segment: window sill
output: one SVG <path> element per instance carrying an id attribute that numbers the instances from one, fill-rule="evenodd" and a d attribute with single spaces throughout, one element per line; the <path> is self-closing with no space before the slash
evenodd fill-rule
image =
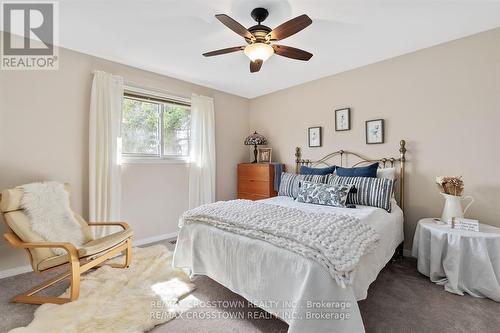
<path id="1" fill-rule="evenodd" d="M 121 163 L 123 165 L 141 165 L 162 164 L 187 165 L 190 163 L 188 159 L 183 159 L 181 158 L 177 159 L 173 159 L 151 158 L 137 158 L 123 157 Z"/>

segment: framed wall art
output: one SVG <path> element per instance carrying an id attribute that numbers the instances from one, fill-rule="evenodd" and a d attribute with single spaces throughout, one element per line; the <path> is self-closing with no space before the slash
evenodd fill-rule
<path id="1" fill-rule="evenodd" d="M 346 131 L 351 129 L 350 116 L 350 108 L 344 108 L 340 109 L 336 109 L 335 112 L 335 131 Z"/>
<path id="2" fill-rule="evenodd" d="M 382 119 L 374 119 L 376 120 L 372 120 L 366 121 L 366 144 L 379 144 L 384 143 L 384 120 Z"/>
<path id="3" fill-rule="evenodd" d="M 308 139 L 309 147 L 321 147 L 322 145 L 322 127 L 310 127 L 308 130 Z"/>

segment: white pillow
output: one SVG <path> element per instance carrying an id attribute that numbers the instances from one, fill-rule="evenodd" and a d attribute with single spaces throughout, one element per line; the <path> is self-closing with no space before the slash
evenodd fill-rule
<path id="1" fill-rule="evenodd" d="M 377 178 L 386 178 L 392 180 L 396 180 L 396 168 L 392 167 L 390 168 L 379 168 L 377 171 Z"/>

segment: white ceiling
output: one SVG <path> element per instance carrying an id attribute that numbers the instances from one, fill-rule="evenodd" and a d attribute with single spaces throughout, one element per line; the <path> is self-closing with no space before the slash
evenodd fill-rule
<path id="1" fill-rule="evenodd" d="M 396 0 L 390 1 L 368 0 L 179 0 L 60 0 L 60 45 L 75 50 L 250 98 L 403 54 L 500 26 L 500 0 Z M 263 66 L 260 72 L 251 74 L 249 70 L 249 61 L 242 52 L 207 58 L 201 56 L 204 52 L 232 46 L 245 45 L 242 38 L 221 24 L 213 15 L 220 13 L 227 14 L 247 27 L 255 24 L 250 15 L 250 11 L 257 6 L 268 8 L 270 15 L 264 23 L 272 28 L 287 20 L 304 13 L 311 17 L 313 24 L 304 30 L 279 43 L 307 50 L 315 55 L 308 63 L 273 55 Z"/>

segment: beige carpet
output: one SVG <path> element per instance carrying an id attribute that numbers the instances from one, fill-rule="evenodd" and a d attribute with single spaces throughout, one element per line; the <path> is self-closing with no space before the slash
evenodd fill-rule
<path id="1" fill-rule="evenodd" d="M 499 332 L 500 322 L 500 304 L 488 299 L 480 299 L 469 296 L 460 296 L 444 292 L 443 287 L 431 283 L 428 278 L 418 273 L 416 269 L 416 260 L 406 257 L 403 262 L 390 263 L 379 275 L 376 281 L 370 286 L 368 299 L 358 302 L 367 333 L 390 332 L 426 333 L 431 332 L 448 333 L 465 332 L 469 333 L 482 332 Z M 179 317 L 164 324 L 156 326 L 149 332 L 156 333 L 190 333 L 194 332 L 213 333 L 239 332 L 244 333 L 286 333 L 288 326 L 278 319 L 265 317 L 264 311 L 256 308 L 230 308 L 219 306 L 219 301 L 244 301 L 241 297 L 207 277 L 199 276 L 194 279 L 197 288 L 189 295 L 202 301 L 215 303 L 207 308 L 199 307 L 186 311 Z M 29 324 L 37 307 L 33 305 L 9 303 L 11 297 L 39 283 L 48 277 L 30 273 L 20 275 L 0 280 L 0 332 L 5 332 L 12 328 Z M 59 285 L 48 291 L 51 295 L 62 293 L 67 286 Z M 222 319 L 229 313 L 243 314 L 244 318 Z M 201 317 L 208 312 L 215 314 L 213 318 L 207 319 Z M 161 242 L 173 250 L 173 245 L 165 241 Z M 251 315 L 260 319 L 249 319 Z"/>
<path id="2" fill-rule="evenodd" d="M 128 269 L 113 268 L 109 266 L 103 266 L 92 272 L 82 276 L 80 292 L 80 297 L 75 301 L 61 305 L 51 304 L 45 304 L 39 307 L 34 314 L 34 320 L 26 327 L 13 329 L 10 333 L 38 333 L 42 332 L 61 333 L 75 332 L 82 333 L 90 333 L 99 332 L 106 333 L 117 332 L 138 333 L 148 331 L 156 325 L 170 321 L 183 311 L 187 310 L 192 304 L 188 299 L 178 300 L 193 290 L 194 286 L 185 274 L 172 268 L 172 254 L 163 244 L 150 247 L 133 249 L 132 263 Z M 119 263 L 123 262 L 123 258 L 116 258 L 114 262 Z"/>

